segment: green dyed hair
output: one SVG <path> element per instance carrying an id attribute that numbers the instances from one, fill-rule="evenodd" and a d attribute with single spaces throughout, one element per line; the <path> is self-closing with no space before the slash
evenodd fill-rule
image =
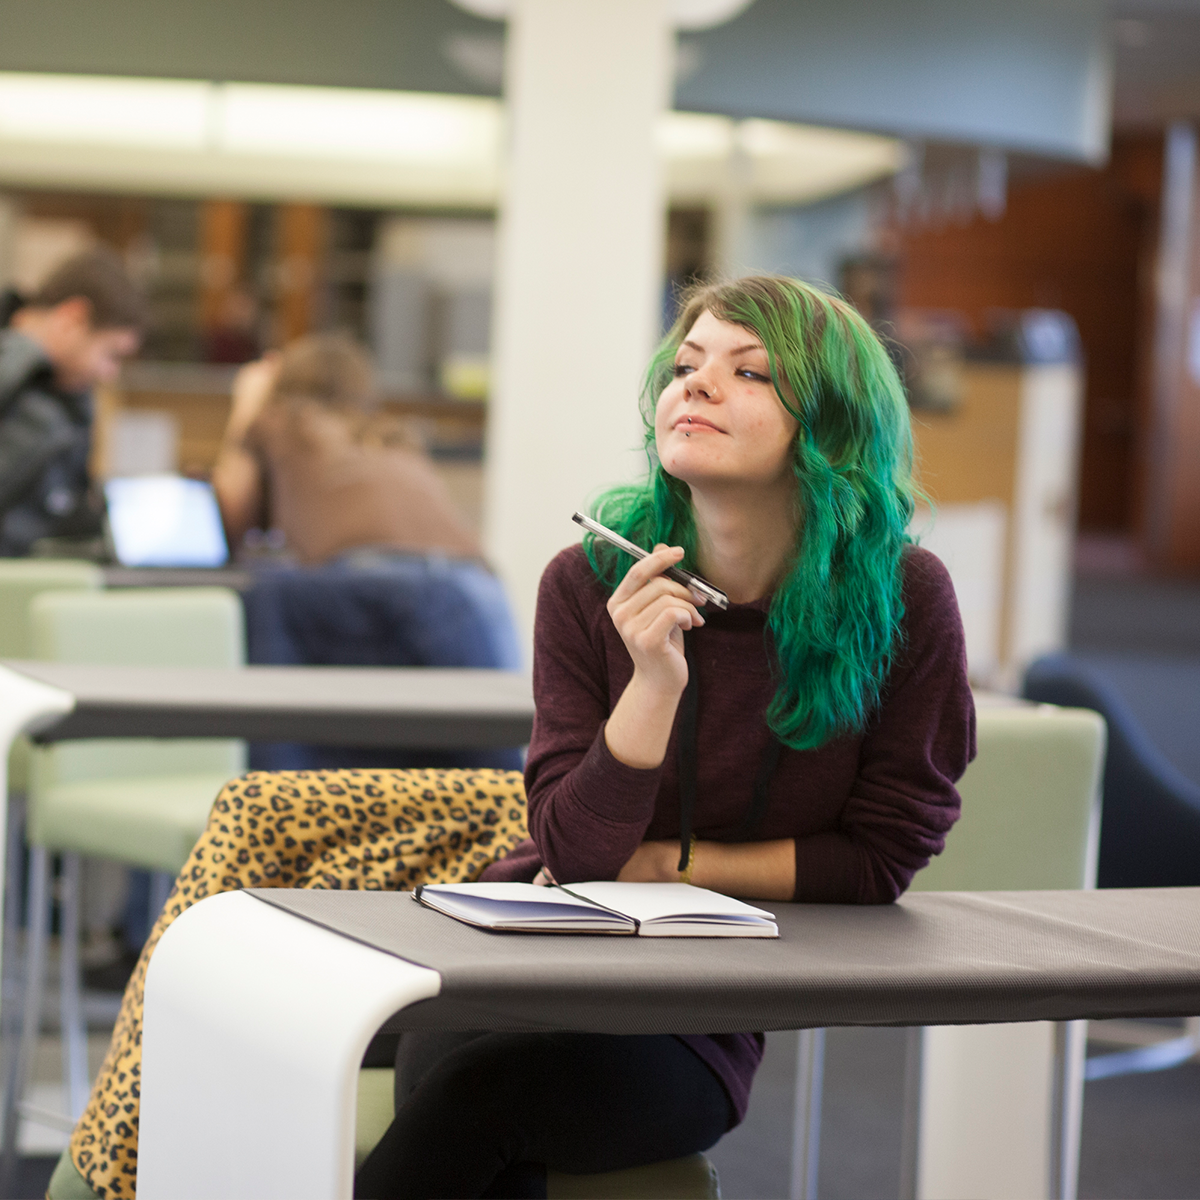
<path id="1" fill-rule="evenodd" d="M 685 547 L 684 565 L 695 569 L 697 537 L 689 486 L 665 472 L 655 451 L 654 412 L 659 395 L 672 378 L 675 351 L 703 312 L 753 331 L 765 347 L 777 398 L 799 423 L 792 456 L 800 509 L 794 560 L 773 596 L 768 617 L 768 639 L 773 645 L 779 685 L 767 709 L 768 726 L 783 742 L 796 749 L 812 749 L 843 733 L 862 729 L 879 700 L 899 639 L 903 612 L 901 559 L 916 492 L 912 477 L 912 437 L 907 403 L 895 367 L 875 333 L 849 304 L 796 279 L 756 276 L 693 290 L 650 364 L 641 398 L 650 473 L 646 483 L 609 488 L 592 506 L 595 517 L 640 545 L 671 544 Z M 584 545 L 594 572 L 613 588 L 633 561 L 598 538 L 587 537 Z"/>

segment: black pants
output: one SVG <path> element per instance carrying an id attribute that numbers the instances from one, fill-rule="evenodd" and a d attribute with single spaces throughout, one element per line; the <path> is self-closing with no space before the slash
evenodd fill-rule
<path id="1" fill-rule="evenodd" d="M 619 1036 L 573 1033 L 503 1034 L 474 1035 L 404 1034 L 397 1057 L 397 1112 L 393 1123 L 356 1176 L 355 1196 L 375 1200 L 458 1200 L 469 1197 L 544 1197 L 546 1167 L 573 1175 L 622 1169 L 683 1156 L 709 1148 L 735 1123 L 735 1114 L 724 1087 L 710 1069 L 682 1043 L 670 1036 Z"/>

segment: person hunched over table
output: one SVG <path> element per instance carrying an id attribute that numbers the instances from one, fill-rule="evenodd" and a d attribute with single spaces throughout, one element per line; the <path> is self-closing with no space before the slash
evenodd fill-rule
<path id="1" fill-rule="evenodd" d="M 541 579 L 535 630 L 535 721 L 526 770 L 530 839 L 484 872 L 485 880 L 680 880 L 750 899 L 826 903 L 890 903 L 942 846 L 961 804 L 954 785 L 975 753 L 975 728 L 960 616 L 945 567 L 905 534 L 913 510 L 912 441 L 905 395 L 884 347 L 850 305 L 796 280 L 753 277 L 696 290 L 651 363 L 643 402 L 650 479 L 604 492 L 594 509 L 596 518 L 654 553 L 639 563 L 591 537 L 554 557 Z M 355 1179 L 358 1197 L 545 1196 L 545 1168 L 581 1175 L 660 1161 L 706 1149 L 743 1118 L 763 1045 L 762 1035 L 618 1036 L 571 1033 L 409 1034 L 397 1052 L 397 1117 Z M 728 611 L 710 611 L 661 571 L 680 562 L 729 594 Z"/>

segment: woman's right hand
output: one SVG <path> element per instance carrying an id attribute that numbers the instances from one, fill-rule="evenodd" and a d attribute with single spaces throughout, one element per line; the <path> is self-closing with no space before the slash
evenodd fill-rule
<path id="1" fill-rule="evenodd" d="M 683 631 L 703 625 L 696 598 L 686 587 L 660 574 L 663 570 L 678 563 L 683 557 L 682 549 L 659 544 L 650 555 L 634 564 L 608 601 L 607 609 L 635 665 L 632 677 L 612 711 L 605 727 L 605 740 L 614 758 L 634 768 L 656 768 L 664 759 L 680 697 L 687 683 L 688 669 L 683 646 Z"/>
<path id="2" fill-rule="evenodd" d="M 647 558 L 635 562 L 608 601 L 607 609 L 633 661 L 635 680 L 643 687 L 676 700 L 686 686 L 688 671 L 683 645 L 683 632 L 704 624 L 695 595 L 687 587 L 662 575 L 663 570 L 679 563 L 685 554 L 682 548 L 658 544 Z"/>
<path id="3" fill-rule="evenodd" d="M 608 601 L 608 613 L 634 664 L 634 674 L 641 677 L 642 684 L 668 695 L 678 696 L 688 683 L 688 666 L 683 651 L 683 631 L 705 624 L 693 592 L 661 573 L 683 559 L 683 547 L 660 545 L 648 556 L 633 564 Z"/>

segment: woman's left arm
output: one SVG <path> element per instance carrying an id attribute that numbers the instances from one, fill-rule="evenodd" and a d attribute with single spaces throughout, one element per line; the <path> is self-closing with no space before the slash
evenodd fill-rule
<path id="1" fill-rule="evenodd" d="M 792 900 L 795 890 L 795 839 L 780 839 L 766 842 L 725 843 L 710 841 L 697 841 L 692 858 L 691 884 L 718 892 L 753 899 L 787 901 Z M 678 869 L 680 846 L 678 841 L 647 841 L 642 844 L 618 875 L 618 880 L 633 882 L 676 882 L 681 878 Z"/>

